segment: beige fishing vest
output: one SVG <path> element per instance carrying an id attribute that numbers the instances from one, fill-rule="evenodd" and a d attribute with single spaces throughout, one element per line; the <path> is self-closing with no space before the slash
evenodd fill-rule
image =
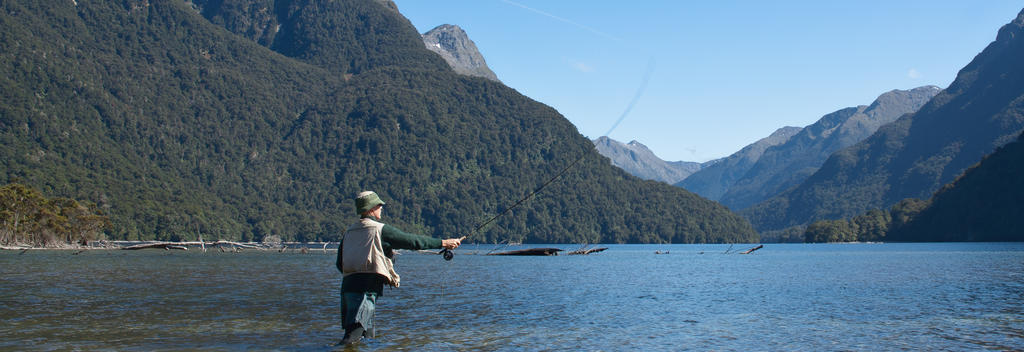
<path id="1" fill-rule="evenodd" d="M 393 268 L 393 262 L 385 256 L 382 246 L 381 235 L 384 224 L 364 217 L 357 223 L 348 228 L 343 238 L 343 251 L 342 256 L 343 276 L 355 273 L 375 273 L 386 277 L 391 286 L 398 287 L 400 282 L 400 278 Z"/>

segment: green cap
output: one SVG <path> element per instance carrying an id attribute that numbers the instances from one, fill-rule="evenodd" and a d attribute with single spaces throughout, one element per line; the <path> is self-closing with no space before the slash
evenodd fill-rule
<path id="1" fill-rule="evenodd" d="M 358 194 L 355 200 L 355 204 L 356 208 L 358 214 L 362 214 L 371 210 L 378 205 L 386 205 L 375 192 L 369 191 L 363 191 Z"/>

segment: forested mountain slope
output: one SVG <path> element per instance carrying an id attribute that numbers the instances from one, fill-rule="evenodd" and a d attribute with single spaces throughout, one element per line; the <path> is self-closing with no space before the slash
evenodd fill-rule
<path id="1" fill-rule="evenodd" d="M 953 83 L 916 112 L 881 128 L 867 140 L 833 154 L 818 171 L 800 185 L 742 212 L 760 230 L 773 230 L 823 219 L 849 218 L 871 209 L 886 208 L 906 198 L 924 199 L 1000 146 L 1014 139 L 1024 127 L 1024 62 L 1019 58 L 1024 57 L 1024 11 L 1015 20 L 1000 29 L 996 39 L 959 72 Z"/>
<path id="2" fill-rule="evenodd" d="M 637 179 L 607 164 L 588 141 L 559 113 L 499 83 L 455 74 L 440 57 L 426 49 L 414 28 L 386 1 L 149 1 L 145 0 L 42 2 L 24 0 L 0 2 L 0 142 L 0 178 L 30 184 L 48 195 L 95 201 L 112 218 L 112 238 L 136 239 L 213 238 L 256 240 L 275 234 L 287 240 L 331 240 L 355 218 L 351 199 L 358 190 L 374 189 L 388 201 L 386 220 L 405 229 L 440 236 L 464 235 L 484 219 L 499 213 L 577 159 L 580 163 L 533 199 L 503 217 L 471 240 L 485 242 L 509 239 L 536 242 L 756 242 L 751 225 L 722 206 L 675 187 Z"/>
<path id="3" fill-rule="evenodd" d="M 988 241 L 992 242 L 1011 241 L 1024 241 L 1024 161 L 1024 133 L 1016 141 L 1005 146 L 988 156 L 977 165 L 968 169 L 960 178 L 939 190 L 931 199 L 930 204 L 904 225 L 892 229 L 884 240 L 889 241 Z"/>

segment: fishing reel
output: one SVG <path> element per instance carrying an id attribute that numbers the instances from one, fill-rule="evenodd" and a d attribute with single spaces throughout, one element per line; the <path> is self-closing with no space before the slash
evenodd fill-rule
<path id="1" fill-rule="evenodd" d="M 437 253 L 443 256 L 444 260 L 449 261 L 451 261 L 454 257 L 454 252 L 449 249 L 445 248 L 440 251 Z"/>

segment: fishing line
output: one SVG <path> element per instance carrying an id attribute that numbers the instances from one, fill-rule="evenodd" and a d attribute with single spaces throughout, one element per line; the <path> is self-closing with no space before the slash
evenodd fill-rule
<path id="1" fill-rule="evenodd" d="M 520 200 L 510 207 L 506 208 L 505 211 L 488 219 L 479 225 L 468 234 L 459 239 L 464 239 L 479 232 L 484 227 L 511 211 L 536 194 L 567 172 L 574 166 L 580 163 L 583 159 L 587 157 L 587 153 L 583 153 L 585 154 L 570 164 L 557 174 L 543 184 L 527 194 Z M 443 249 L 437 253 L 444 257 L 444 260 L 451 260 L 455 257 L 455 253 L 448 249 Z"/>
<path id="2" fill-rule="evenodd" d="M 502 212 L 490 218 L 479 225 L 469 234 L 459 239 L 463 240 L 476 234 L 482 229 L 495 220 L 523 203 L 538 193 L 554 181 L 563 175 L 585 158 L 587 154 L 583 153 L 584 154 L 564 168 L 558 173 L 530 193 Z M 642 95 L 648 83 L 654 68 L 654 59 L 652 56 L 648 61 L 646 70 L 639 87 L 625 110 L 604 136 L 608 136 L 629 114 Z M 444 248 L 437 254 L 441 254 L 446 261 L 451 261 L 454 257 L 454 252 L 450 249 Z"/>
<path id="3" fill-rule="evenodd" d="M 623 113 L 621 114 L 619 118 L 603 136 L 610 136 L 611 132 L 615 130 L 631 111 L 642 95 L 649 81 L 651 75 L 654 69 L 654 64 L 655 60 L 652 56 L 648 61 L 647 67 L 640 86 L 634 95 L 634 96 Z"/>

